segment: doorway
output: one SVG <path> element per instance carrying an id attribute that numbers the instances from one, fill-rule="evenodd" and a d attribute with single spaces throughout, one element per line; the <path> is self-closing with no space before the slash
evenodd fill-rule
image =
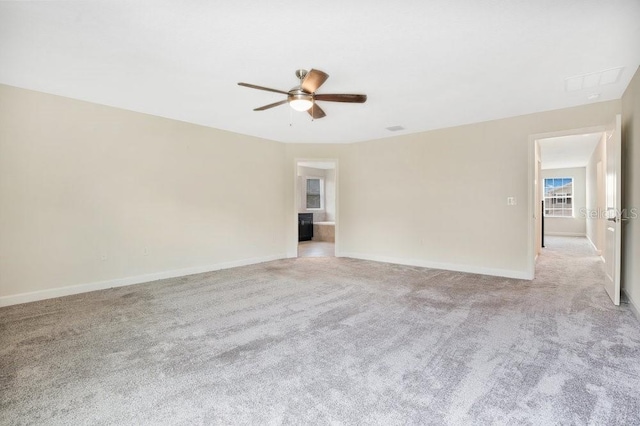
<path id="1" fill-rule="evenodd" d="M 538 221 L 548 216 L 584 219 L 584 238 L 590 245 L 595 255 L 599 253 L 605 275 L 603 286 L 615 306 L 620 304 L 621 282 L 620 276 L 622 252 L 621 241 L 622 223 L 627 219 L 622 208 L 621 195 L 622 182 L 621 173 L 622 156 L 621 151 L 621 138 L 622 134 L 621 115 L 617 114 L 609 125 L 582 131 L 572 131 L 543 135 L 530 135 L 530 152 L 529 175 L 531 179 L 535 179 L 537 161 L 546 162 L 543 146 L 545 138 L 552 142 L 565 138 L 592 138 L 595 145 L 585 168 L 586 196 L 585 206 L 576 208 L 577 199 L 573 196 L 573 179 L 555 176 L 549 186 L 546 181 L 535 180 L 529 189 L 530 211 L 533 213 L 529 222 L 530 274 L 531 278 L 535 278 L 536 254 L 539 249 L 534 233 L 538 226 Z M 535 205 L 536 187 L 544 187 L 543 197 L 546 202 L 544 214 L 537 214 L 537 206 Z M 567 188 L 572 188 L 568 193 Z"/>
<path id="2" fill-rule="evenodd" d="M 605 178 L 602 167 L 606 154 L 605 127 L 595 127 L 540 135 L 530 136 L 532 158 L 530 169 L 533 184 L 531 188 L 532 219 L 530 223 L 531 261 L 531 278 L 535 276 L 536 261 L 539 254 L 553 255 L 553 250 L 546 250 L 542 242 L 553 242 L 555 237 L 583 238 L 593 250 L 593 255 L 599 255 L 603 249 L 601 236 L 604 223 L 598 214 L 603 208 L 605 202 L 602 190 Z"/>
<path id="3" fill-rule="evenodd" d="M 335 257 L 335 252 L 337 217 L 337 160 L 297 160 L 295 165 L 296 171 L 295 200 L 297 211 L 298 238 L 297 257 Z"/>

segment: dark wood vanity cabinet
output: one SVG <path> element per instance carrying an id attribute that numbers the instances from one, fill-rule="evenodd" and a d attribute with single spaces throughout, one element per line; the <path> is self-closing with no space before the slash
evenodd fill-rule
<path id="1" fill-rule="evenodd" d="M 299 213 L 298 216 L 299 241 L 307 241 L 313 238 L 313 213 Z"/>

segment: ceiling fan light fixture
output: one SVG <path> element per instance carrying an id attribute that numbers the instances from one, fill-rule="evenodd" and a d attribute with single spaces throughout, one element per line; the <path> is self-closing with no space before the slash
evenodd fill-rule
<path id="1" fill-rule="evenodd" d="M 310 109 L 313 105 L 312 96 L 308 94 L 289 94 L 288 99 L 289 104 L 295 111 L 306 111 Z"/>
<path id="2" fill-rule="evenodd" d="M 312 107 L 313 103 L 312 101 L 304 99 L 295 99 L 297 100 L 292 100 L 288 103 L 293 109 L 300 112 L 309 110 Z"/>

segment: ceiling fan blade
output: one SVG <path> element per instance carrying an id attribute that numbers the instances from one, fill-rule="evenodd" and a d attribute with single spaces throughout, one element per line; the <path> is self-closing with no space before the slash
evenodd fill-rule
<path id="1" fill-rule="evenodd" d="M 301 89 L 309 93 L 313 93 L 328 79 L 329 75 L 319 70 L 311 69 L 306 75 L 301 84 Z"/>
<path id="2" fill-rule="evenodd" d="M 286 99 L 275 103 L 270 104 L 257 108 L 254 109 L 254 111 L 261 111 L 269 109 L 286 103 L 289 101 Z"/>
<path id="3" fill-rule="evenodd" d="M 317 119 L 322 118 L 326 116 L 326 114 L 318 105 L 314 103 L 311 108 L 307 111 L 314 119 Z"/>
<path id="4" fill-rule="evenodd" d="M 367 99 L 367 95 L 357 94 L 315 94 L 313 99 L 320 101 L 344 102 L 351 103 L 364 103 Z"/>
<path id="5" fill-rule="evenodd" d="M 280 90 L 264 87 L 246 83 L 240 82 L 239 81 L 238 85 L 250 88 L 267 91 L 283 94 L 288 95 L 288 92 Z"/>

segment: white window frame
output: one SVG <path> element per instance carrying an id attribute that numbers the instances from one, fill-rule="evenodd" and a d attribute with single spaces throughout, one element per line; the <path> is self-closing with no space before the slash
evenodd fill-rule
<path id="1" fill-rule="evenodd" d="M 324 210 L 325 206 L 325 185 L 324 178 L 319 176 L 305 176 L 303 192 L 304 192 L 303 203 L 306 211 L 320 211 Z M 308 186 L 308 180 L 320 180 L 320 208 L 312 208 L 308 207 L 307 198 L 308 194 L 307 190 Z"/>
<path id="2" fill-rule="evenodd" d="M 544 201 L 544 217 L 551 218 L 575 218 L 575 212 L 574 208 L 575 204 L 575 179 L 572 177 L 549 177 L 543 178 L 542 193 L 543 191 L 542 198 Z M 556 194 L 552 196 L 547 196 L 546 194 L 547 180 L 553 180 L 556 179 L 569 180 L 571 184 L 571 195 L 561 194 Z M 548 200 L 560 200 L 564 199 L 566 205 L 566 199 L 571 198 L 571 207 L 551 207 L 557 203 L 549 203 Z M 547 213 L 548 209 L 564 212 L 571 210 L 571 216 L 561 214 Z"/>

